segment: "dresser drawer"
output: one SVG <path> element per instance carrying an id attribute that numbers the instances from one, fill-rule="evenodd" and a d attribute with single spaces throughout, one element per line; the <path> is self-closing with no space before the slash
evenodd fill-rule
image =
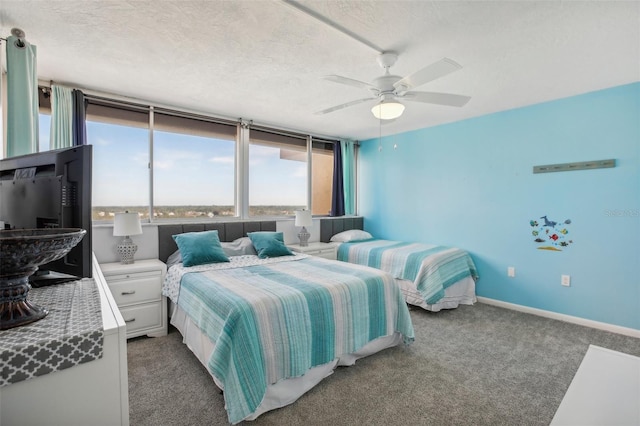
<path id="1" fill-rule="evenodd" d="M 130 273 L 121 273 L 117 274 L 110 271 L 108 272 L 103 272 L 104 275 L 107 282 L 110 283 L 121 281 L 127 281 L 131 280 L 151 277 L 155 277 L 159 279 L 162 277 L 162 271 L 158 270 L 153 270 L 155 271 L 150 271 Z"/>
<path id="2" fill-rule="evenodd" d="M 139 331 L 163 326 L 162 316 L 161 301 L 157 302 L 120 308 L 120 311 L 126 324 L 127 335 L 129 336 Z"/>
<path id="3" fill-rule="evenodd" d="M 317 242 L 313 242 L 306 246 L 301 246 L 297 244 L 289 245 L 290 250 L 295 252 L 302 253 L 312 256 L 320 257 L 332 260 L 337 260 L 337 248 L 335 244 Z"/>
<path id="4" fill-rule="evenodd" d="M 328 259 L 336 260 L 336 251 L 335 247 L 331 247 L 329 248 L 315 250 L 307 252 L 307 254 L 311 255 Z"/>
<path id="5" fill-rule="evenodd" d="M 144 259 L 130 264 L 123 264 L 119 262 L 114 262 L 101 264 L 102 271 L 110 290 L 127 325 L 127 339 L 143 335 L 154 337 L 167 335 L 167 306 L 166 299 L 162 294 L 162 285 L 167 265 L 157 259 Z"/>
<path id="6" fill-rule="evenodd" d="M 124 306 L 132 304 L 158 300 L 161 298 L 161 279 L 160 275 L 138 277 L 137 273 L 130 278 L 125 280 L 112 280 L 111 277 L 106 278 L 107 281 L 115 300 L 118 306 Z"/>

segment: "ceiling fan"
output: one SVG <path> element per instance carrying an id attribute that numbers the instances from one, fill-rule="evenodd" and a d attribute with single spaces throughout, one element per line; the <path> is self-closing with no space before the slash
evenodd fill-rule
<path id="1" fill-rule="evenodd" d="M 372 107 L 372 113 L 377 119 L 390 120 L 398 117 L 403 113 L 405 106 L 398 100 L 403 100 L 449 106 L 462 107 L 472 98 L 467 96 L 445 93 L 412 91 L 412 89 L 449 74 L 462 68 L 458 63 L 448 58 L 444 58 L 404 78 L 390 74 L 389 68 L 395 64 L 398 56 L 395 52 L 384 52 L 379 55 L 377 59 L 379 65 L 385 70 L 385 74 L 368 83 L 336 75 L 324 76 L 326 80 L 365 89 L 371 93 L 369 97 L 356 100 L 319 111 L 315 114 L 325 114 L 373 100 L 379 101 Z"/>

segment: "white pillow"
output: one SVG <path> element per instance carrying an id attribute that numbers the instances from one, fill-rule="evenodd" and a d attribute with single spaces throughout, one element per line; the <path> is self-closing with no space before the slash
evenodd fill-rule
<path id="1" fill-rule="evenodd" d="M 220 242 L 221 246 L 224 252 L 227 256 L 254 255 L 258 255 L 249 237 L 243 237 L 237 239 L 232 242 Z M 174 265 L 182 262 L 182 257 L 180 251 L 178 250 L 167 258 L 167 269 Z"/>
<path id="2" fill-rule="evenodd" d="M 353 229 L 355 230 L 350 230 L 338 233 L 331 237 L 330 242 L 344 242 L 373 239 L 371 234 L 365 231 L 361 230 Z"/>
<path id="3" fill-rule="evenodd" d="M 179 250 L 176 250 L 173 254 L 169 256 L 166 262 L 167 266 L 167 269 L 179 263 L 182 263 L 182 258 Z"/>
<path id="4" fill-rule="evenodd" d="M 222 248 L 227 256 L 254 255 L 258 255 L 249 237 L 242 237 L 237 239 L 232 242 L 225 242 L 221 243 Z"/>

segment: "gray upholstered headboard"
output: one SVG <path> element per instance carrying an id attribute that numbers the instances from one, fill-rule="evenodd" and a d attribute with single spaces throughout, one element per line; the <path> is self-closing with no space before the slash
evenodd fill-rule
<path id="1" fill-rule="evenodd" d="M 238 238 L 246 236 L 248 232 L 265 231 L 276 231 L 276 221 L 233 221 L 231 222 L 217 222 L 199 223 L 177 224 L 164 224 L 158 225 L 159 259 L 165 263 L 169 256 L 177 250 L 177 246 L 171 235 L 189 232 L 199 232 L 211 230 L 217 230 L 221 242 L 230 242 Z"/>
<path id="2" fill-rule="evenodd" d="M 330 218 L 324 218 L 320 219 L 320 242 L 329 242 L 331 237 L 336 234 L 343 231 L 355 229 L 363 230 L 363 217 L 332 217 Z"/>

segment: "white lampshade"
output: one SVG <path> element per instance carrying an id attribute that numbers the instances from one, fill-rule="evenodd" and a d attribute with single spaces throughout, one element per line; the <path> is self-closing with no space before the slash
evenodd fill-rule
<path id="1" fill-rule="evenodd" d="M 295 211 L 295 226 L 305 227 L 307 226 L 311 226 L 312 224 L 312 216 L 310 211 L 308 210 L 303 210 L 299 211 Z"/>
<path id="2" fill-rule="evenodd" d="M 378 104 L 374 106 L 371 110 L 373 114 L 377 119 L 388 120 L 394 119 L 400 117 L 405 109 L 404 105 L 398 102 L 394 101 L 383 101 Z"/>
<path id="3" fill-rule="evenodd" d="M 129 213 L 131 212 L 126 212 L 122 213 L 116 213 L 114 219 L 113 236 L 124 236 L 137 235 L 142 234 L 142 230 L 139 215 L 137 212 Z"/>

